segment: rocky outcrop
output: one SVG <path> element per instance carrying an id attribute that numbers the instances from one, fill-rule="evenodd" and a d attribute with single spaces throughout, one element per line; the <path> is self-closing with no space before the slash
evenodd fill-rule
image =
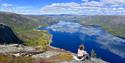
<path id="1" fill-rule="evenodd" d="M 30 46 L 25 46 L 17 44 L 12 44 L 8 45 L 0 45 L 0 54 L 3 55 L 3 54 L 8 56 L 9 55 L 16 57 L 30 57 L 38 61 L 40 60 L 38 59 L 44 59 L 42 60 L 46 59 L 45 60 L 53 62 L 54 61 L 59 61 L 55 63 L 108 63 L 106 62 L 101 59 L 96 58 L 92 58 L 88 60 L 82 61 L 80 61 L 73 59 L 69 61 L 67 61 L 65 60 L 66 56 L 65 58 L 64 54 L 73 55 L 73 54 L 67 51 L 62 50 L 64 51 L 60 50 L 59 52 L 59 48 L 57 51 L 57 49 L 49 50 L 42 52 L 40 52 L 40 51 L 35 48 L 37 47 L 30 47 L 32 46 L 28 47 Z M 63 54 L 63 58 L 62 59 L 60 58 L 60 54 Z M 62 60 L 63 59 L 63 62 Z"/>
<path id="2" fill-rule="evenodd" d="M 35 48 L 36 47 L 30 47 L 17 44 L 11 44 L 9 45 L 0 45 L 0 54 L 13 53 L 24 53 L 33 52 L 37 52 Z"/>
<path id="3" fill-rule="evenodd" d="M 14 43 L 21 44 L 22 42 L 15 34 L 10 27 L 3 24 L 0 24 L 0 43 L 3 44 L 7 44 Z"/>

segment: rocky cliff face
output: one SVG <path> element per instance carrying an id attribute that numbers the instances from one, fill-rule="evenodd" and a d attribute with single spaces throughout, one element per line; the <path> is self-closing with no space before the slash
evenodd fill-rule
<path id="1" fill-rule="evenodd" d="M 0 24 L 0 43 L 3 44 L 17 43 L 20 44 L 23 42 L 17 38 L 17 37 L 10 27 L 3 24 Z"/>

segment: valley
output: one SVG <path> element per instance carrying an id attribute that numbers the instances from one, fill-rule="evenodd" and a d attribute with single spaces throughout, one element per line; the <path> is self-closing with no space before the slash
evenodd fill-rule
<path id="1" fill-rule="evenodd" d="M 125 36 L 125 27 L 124 29 L 125 24 L 124 20 L 125 20 L 124 16 L 107 16 L 99 15 L 101 16 L 95 15 L 95 16 L 77 15 L 23 15 L 14 13 L 4 12 L 0 12 L 0 25 L 1 23 L 0 31 L 1 29 L 0 36 L 0 43 L 3 44 L 7 44 L 7 46 L 4 46 L 6 47 L 0 50 L 5 50 L 10 48 L 5 48 L 9 46 L 8 44 L 21 44 L 25 46 L 24 49 L 18 50 L 15 50 L 17 51 L 13 53 L 19 53 L 19 51 L 25 51 L 25 47 L 28 48 L 35 49 L 33 48 L 37 46 L 41 49 L 38 51 L 42 51 L 46 52 L 47 51 L 52 52 L 54 55 L 53 51 L 54 52 L 58 50 L 52 51 L 51 50 L 51 49 L 48 50 L 48 45 L 52 44 L 50 43 L 55 43 L 51 40 L 54 38 L 53 34 L 52 34 L 47 30 L 39 30 L 36 28 L 42 28 L 50 26 L 58 23 L 61 22 L 63 23 L 63 21 L 71 23 L 70 22 L 76 23 L 78 24 L 73 24 L 72 23 L 71 28 L 69 26 L 71 25 L 66 26 L 71 29 L 65 30 L 65 29 L 62 31 L 67 31 L 71 33 L 73 32 L 71 31 L 77 31 L 77 28 L 80 28 L 74 25 L 86 26 L 88 27 L 88 31 L 91 31 L 89 32 L 84 32 L 86 33 L 92 35 L 90 34 L 96 33 L 96 29 L 91 28 L 91 26 L 96 27 L 102 27 L 102 29 L 106 30 L 106 32 L 111 34 L 111 36 L 109 37 L 116 36 L 124 38 Z M 121 45 L 121 43 L 118 43 L 117 41 L 114 37 L 114 42 L 117 42 L 117 43 L 116 44 L 111 41 L 113 40 L 110 40 L 106 42 L 107 45 L 108 42 L 108 46 L 107 48 L 112 52 L 117 55 L 121 50 L 117 53 L 114 53 L 114 50 L 110 48 L 113 47 L 114 49 L 114 46 Z M 63 61 L 71 60 L 72 58 L 71 52 L 66 52 L 70 50 L 65 50 L 63 55 L 63 53 L 61 53 L 61 58 L 59 54 L 59 56 L 62 60 L 62 58 L 64 59 Z M 101 60 L 103 63 L 103 60 L 99 59 L 100 60 L 96 59 L 95 58 L 95 62 Z M 106 46 L 105 44 L 103 44 L 104 42 L 101 43 L 101 45 Z M 56 57 L 57 58 L 53 61 L 57 61 L 58 59 L 58 57 Z M 16 48 L 18 49 L 18 47 L 15 47 L 15 46 L 11 48 Z M 119 55 L 121 56 L 125 54 L 123 53 Z M 108 39 L 103 36 L 104 40 L 106 39 Z M 59 50 L 60 52 L 62 49 L 61 47 Z M 68 58 L 63 57 L 65 56 L 68 56 Z M 74 60 L 72 61 L 68 61 L 71 62 L 75 62 Z M 6 28 L 2 28 L 3 25 Z M 84 36 L 79 37 L 82 38 L 84 38 Z M 103 41 L 103 39 L 101 40 L 100 38 L 100 41 Z M 122 47 L 123 46 L 124 48 L 124 45 L 120 46 Z M 41 52 L 40 56 L 42 54 L 44 56 Z M 85 30 L 87 31 L 86 27 Z M 12 52 L 14 52 L 10 50 L 12 49 L 9 50 Z M 110 41 L 112 42 L 110 43 L 109 41 Z M 11 53 L 9 52 L 8 52 L 6 53 Z M 5 57 L 3 56 L 2 56 L 0 57 Z M 73 28 L 75 27 L 76 29 Z M 6 56 L 5 58 L 7 59 Z M 8 29 L 9 27 L 9 31 Z M 60 28 L 59 30 L 61 30 Z M 107 34 L 106 36 L 108 36 Z M 66 48 L 62 48 L 64 49 Z M 116 50 L 118 50 L 117 48 Z M 49 54 L 51 55 L 51 53 Z M 55 58 L 55 56 L 53 57 Z M 51 59 L 50 57 L 49 59 Z M 62 61 L 61 59 L 60 61 Z M 72 26 L 73 25 L 75 26 Z M 57 28 L 58 30 L 58 27 Z M 99 41 L 99 38 L 98 39 Z M 112 44 L 114 45 L 111 45 Z M 48 55 L 48 52 L 47 53 Z M 38 55 L 39 57 L 39 54 Z"/>

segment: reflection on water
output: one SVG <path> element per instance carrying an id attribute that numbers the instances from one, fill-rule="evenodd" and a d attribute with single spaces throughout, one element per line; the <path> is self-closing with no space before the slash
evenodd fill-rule
<path id="1" fill-rule="evenodd" d="M 46 29 L 50 31 L 51 34 L 53 34 L 53 39 L 52 39 L 53 41 L 51 45 L 56 47 L 63 48 L 72 52 L 76 53 L 77 51 L 78 46 L 82 43 L 86 46 L 86 50 L 89 52 L 93 49 L 95 49 L 97 53 L 98 56 L 107 61 L 114 63 L 114 62 L 123 63 L 125 62 L 125 48 L 124 50 L 125 46 L 125 40 L 114 36 L 110 34 L 100 27 L 98 26 L 83 26 L 77 23 L 75 23 L 62 21 L 56 24 L 46 28 Z"/>

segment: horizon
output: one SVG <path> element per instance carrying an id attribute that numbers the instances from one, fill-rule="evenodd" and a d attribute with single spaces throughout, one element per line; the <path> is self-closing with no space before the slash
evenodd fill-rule
<path id="1" fill-rule="evenodd" d="M 125 15 L 125 0 L 71 0 L 73 1 L 69 0 L 48 0 L 44 1 L 40 0 L 19 0 L 21 1 L 17 0 L 0 0 L 0 12 L 10 12 L 19 14 L 30 15 L 58 15 L 62 14 L 73 15 Z M 29 3 L 31 4 L 28 4 Z"/>

